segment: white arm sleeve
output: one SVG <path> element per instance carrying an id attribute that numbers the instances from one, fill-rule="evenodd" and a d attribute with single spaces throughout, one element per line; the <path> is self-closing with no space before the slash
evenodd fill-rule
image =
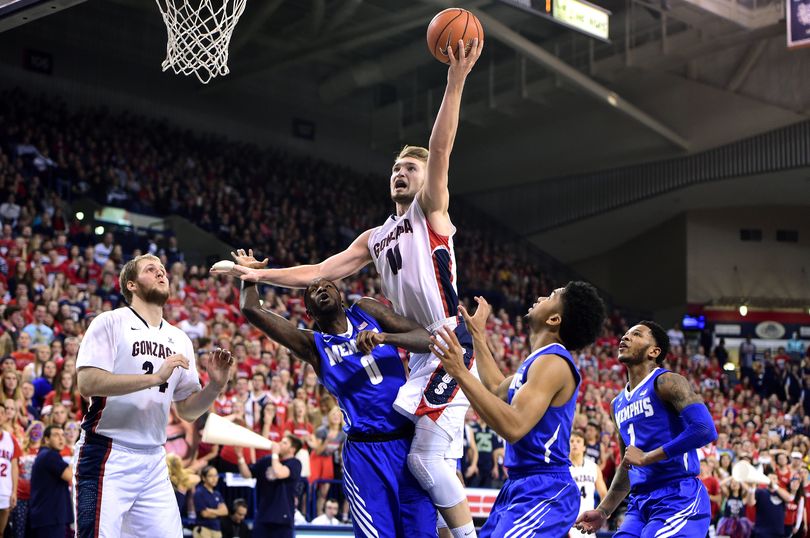
<path id="1" fill-rule="evenodd" d="M 80 344 L 77 356 L 76 365 L 77 369 L 85 367 L 94 367 L 113 373 L 117 346 L 117 339 L 115 323 L 111 312 L 104 312 L 92 320 Z"/>
<path id="2" fill-rule="evenodd" d="M 183 338 L 186 344 L 183 353 L 189 362 L 189 366 L 188 370 L 178 368 L 181 374 L 180 379 L 174 391 L 173 397 L 173 401 L 181 401 L 186 399 L 192 394 L 201 390 L 201 386 L 199 380 L 199 376 L 196 367 L 196 357 L 191 340 L 183 332 Z"/>

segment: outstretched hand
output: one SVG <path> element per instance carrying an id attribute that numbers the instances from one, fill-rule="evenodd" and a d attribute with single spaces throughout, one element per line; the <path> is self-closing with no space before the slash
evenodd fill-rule
<path id="1" fill-rule="evenodd" d="M 454 332 L 446 327 L 442 327 L 437 330 L 435 335 L 431 336 L 431 341 L 430 350 L 441 362 L 446 372 L 453 377 L 455 377 L 467 369 L 464 362 L 464 349 L 459 342 Z"/>
<path id="2" fill-rule="evenodd" d="M 483 41 L 475 37 L 466 47 L 463 40 L 459 40 L 457 48 L 447 47 L 447 53 L 450 64 L 448 72 L 448 79 L 454 79 L 463 81 L 470 72 L 480 56 L 483 49 Z"/>
<path id="3" fill-rule="evenodd" d="M 215 382 L 216 386 L 224 387 L 227 383 L 230 377 L 230 371 L 234 363 L 230 351 L 218 348 L 209 354 L 209 361 L 207 366 L 207 370 L 211 384 Z"/>
<path id="4" fill-rule="evenodd" d="M 473 338 L 481 336 L 485 336 L 486 323 L 492 311 L 491 305 L 483 297 L 477 296 L 474 298 L 478 306 L 473 316 L 471 316 L 463 305 L 459 305 L 458 309 L 464 320 L 468 331 Z"/>
<path id="5" fill-rule="evenodd" d="M 267 258 L 259 262 L 255 257 L 252 249 L 248 249 L 247 253 L 244 249 L 239 249 L 235 252 L 231 252 L 231 256 L 234 258 L 235 263 L 241 266 L 252 269 L 263 269 L 268 265 L 269 259 Z"/>
<path id="6" fill-rule="evenodd" d="M 269 260 L 266 258 L 261 262 L 255 259 L 251 248 L 247 253 L 243 249 L 239 249 L 236 253 L 231 252 L 231 256 L 235 259 L 235 265 L 230 269 L 226 270 L 213 267 L 209 269 L 209 273 L 219 276 L 225 276 L 236 277 L 245 281 L 258 282 L 260 278 L 259 270 L 263 269 L 267 265 Z"/>

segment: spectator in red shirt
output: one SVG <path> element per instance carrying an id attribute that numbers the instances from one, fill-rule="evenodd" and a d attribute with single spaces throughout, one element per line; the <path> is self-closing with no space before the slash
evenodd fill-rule
<path id="1" fill-rule="evenodd" d="M 252 378 L 253 370 L 252 365 L 247 363 L 247 351 L 246 346 L 242 343 L 237 343 L 233 345 L 233 355 L 237 368 L 237 373 L 238 377 Z"/>
<path id="2" fill-rule="evenodd" d="M 291 419 L 285 424 L 284 433 L 288 432 L 305 441 L 309 439 L 314 430 L 313 425 L 308 421 L 306 403 L 297 399 L 292 401 L 291 408 Z"/>
<path id="3" fill-rule="evenodd" d="M 53 390 L 46 394 L 44 401 L 43 406 L 52 406 L 60 402 L 68 411 L 68 416 L 70 420 L 81 420 L 81 404 L 82 400 L 78 390 L 74 373 L 63 371 L 55 378 Z"/>
<path id="4" fill-rule="evenodd" d="M 283 436 L 283 427 L 277 423 L 276 406 L 272 402 L 268 401 L 262 409 L 259 419 L 254 427 L 255 431 L 264 437 L 274 442 L 279 442 Z M 271 454 L 271 451 L 267 450 L 255 449 L 255 456 L 256 460 L 260 459 Z"/>
<path id="5" fill-rule="evenodd" d="M 31 336 L 26 332 L 18 332 L 17 343 L 17 350 L 11 353 L 11 355 L 16 361 L 16 368 L 21 371 L 25 369 L 29 364 L 33 363 L 36 357 L 33 352 Z"/>
<path id="6" fill-rule="evenodd" d="M 786 489 L 791 496 L 791 500 L 785 503 L 785 532 L 784 536 L 790 538 L 804 538 L 806 534 L 807 525 L 805 521 L 804 492 L 802 485 L 802 479 L 798 475 L 791 478 Z"/>

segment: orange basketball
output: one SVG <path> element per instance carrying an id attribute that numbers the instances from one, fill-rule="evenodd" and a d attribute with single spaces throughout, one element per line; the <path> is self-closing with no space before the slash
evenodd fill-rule
<path id="1" fill-rule="evenodd" d="M 477 17 L 467 10 L 460 8 L 448 8 L 437 14 L 430 23 L 427 30 L 427 44 L 432 55 L 442 63 L 449 64 L 449 60 L 447 52 L 448 47 L 452 46 L 454 52 L 458 58 L 457 44 L 459 40 L 463 40 L 468 53 L 473 39 L 478 38 L 480 42 L 483 38 L 483 28 Z"/>

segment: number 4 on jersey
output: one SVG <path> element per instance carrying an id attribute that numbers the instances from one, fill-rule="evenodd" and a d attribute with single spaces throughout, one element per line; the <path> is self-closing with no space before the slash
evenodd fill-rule
<path id="1" fill-rule="evenodd" d="M 142 368 L 145 372 L 148 375 L 153 373 L 153 364 L 149 361 L 145 361 Z M 168 387 L 168 382 L 159 385 L 159 392 L 165 393 Z"/>

